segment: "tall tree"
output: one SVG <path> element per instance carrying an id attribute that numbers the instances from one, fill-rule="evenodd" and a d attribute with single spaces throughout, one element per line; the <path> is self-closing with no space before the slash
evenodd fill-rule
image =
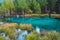
<path id="1" fill-rule="evenodd" d="M 44 12 L 47 10 L 47 4 L 48 4 L 47 0 L 38 0 L 36 1 L 40 4 L 41 8 L 41 11 Z"/>
<path id="2" fill-rule="evenodd" d="M 30 9 L 34 12 L 41 12 L 41 9 L 39 3 L 35 0 L 29 0 L 28 3 Z"/>
<path id="3" fill-rule="evenodd" d="M 5 0 L 5 5 L 8 10 L 8 13 L 12 14 L 11 13 L 15 7 L 13 1 L 14 0 Z"/>
<path id="4" fill-rule="evenodd" d="M 17 6 L 18 10 L 22 11 L 23 15 L 27 9 L 28 11 L 29 6 L 28 8 L 27 0 L 17 0 L 18 5 L 17 3 L 18 7 Z"/>
<path id="5" fill-rule="evenodd" d="M 57 0 L 56 5 L 56 9 L 55 9 L 57 13 L 60 13 L 60 0 Z"/>
<path id="6" fill-rule="evenodd" d="M 50 10 L 51 11 L 55 11 L 55 8 L 57 0 L 51 0 L 53 1 L 49 0 L 48 1 L 48 7 Z"/>

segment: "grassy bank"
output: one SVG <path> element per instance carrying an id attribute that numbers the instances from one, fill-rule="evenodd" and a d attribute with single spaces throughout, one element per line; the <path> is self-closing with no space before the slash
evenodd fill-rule
<path id="1" fill-rule="evenodd" d="M 60 14 L 51 14 L 51 17 L 56 18 L 60 18 Z"/>
<path id="2" fill-rule="evenodd" d="M 51 17 L 56 18 L 60 18 L 60 14 L 37 14 L 31 13 L 33 14 L 29 14 L 19 15 L 19 17 Z M 13 16 L 9 15 L 10 16 L 6 15 L 5 17 L 17 17 L 17 15 L 11 15 Z"/>
<path id="3" fill-rule="evenodd" d="M 23 16 L 28 17 L 51 17 L 56 18 L 60 18 L 60 14 L 26 14 Z"/>

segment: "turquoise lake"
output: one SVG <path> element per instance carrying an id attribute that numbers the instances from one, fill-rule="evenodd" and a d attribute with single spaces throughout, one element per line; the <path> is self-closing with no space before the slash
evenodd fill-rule
<path id="1" fill-rule="evenodd" d="M 53 30 L 60 31 L 60 19 L 56 19 L 48 17 L 17 17 L 19 18 L 15 17 L 9 17 L 11 18 L 6 18 L 4 19 L 10 22 L 16 23 L 27 24 L 32 24 L 34 28 L 39 27 L 41 29 L 49 30 Z"/>
<path id="2" fill-rule="evenodd" d="M 3 3 L 4 1 L 5 0 L 0 0 L 0 3 Z"/>

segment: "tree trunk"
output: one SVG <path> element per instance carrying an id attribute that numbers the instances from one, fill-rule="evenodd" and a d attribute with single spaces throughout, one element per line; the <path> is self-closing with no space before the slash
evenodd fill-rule
<path id="1" fill-rule="evenodd" d="M 25 14 L 24 10 L 23 9 L 22 11 L 23 17 Z"/>
<path id="2" fill-rule="evenodd" d="M 9 11 L 10 9 L 10 17 L 12 13 L 12 9 L 10 7 Z"/>
<path id="3" fill-rule="evenodd" d="M 45 6 L 45 13 L 47 13 L 47 6 Z"/>

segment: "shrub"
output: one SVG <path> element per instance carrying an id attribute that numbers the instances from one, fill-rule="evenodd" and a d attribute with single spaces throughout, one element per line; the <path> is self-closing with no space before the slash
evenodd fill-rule
<path id="1" fill-rule="evenodd" d="M 18 29 L 18 24 L 14 23 L 6 23 L 2 25 L 0 29 L 0 31 L 4 30 L 3 31 L 7 36 L 8 34 L 11 40 L 16 40 L 15 34 L 16 30 L 17 27 Z"/>
<path id="2" fill-rule="evenodd" d="M 14 39 L 15 40 L 15 35 L 14 37 L 15 31 L 17 29 L 13 28 L 7 28 L 3 30 L 5 31 L 4 32 L 7 36 L 8 34 L 10 39 Z"/>
<path id="3" fill-rule="evenodd" d="M 34 27 L 30 24 L 20 24 L 19 28 L 20 26 L 20 29 L 25 30 L 31 31 L 33 28 L 31 27 Z"/>
<path id="4" fill-rule="evenodd" d="M 50 31 L 52 32 L 47 32 L 46 35 L 48 38 L 48 40 L 56 40 L 60 40 L 59 37 L 60 39 L 60 37 L 59 33 L 55 31 Z"/>
<path id="5" fill-rule="evenodd" d="M 39 35 L 35 32 L 33 32 L 27 36 L 26 39 L 27 40 L 40 40 L 40 39 Z"/>
<path id="6" fill-rule="evenodd" d="M 26 40 L 60 40 L 60 34 L 59 36 L 60 33 L 55 31 L 51 31 L 47 32 L 44 33 L 47 33 L 43 36 L 39 36 L 41 35 L 35 32 L 33 32 L 28 35 L 27 34 Z"/>
<path id="7" fill-rule="evenodd" d="M 0 40 L 5 40 L 5 38 L 4 38 L 1 36 L 0 35 Z"/>

